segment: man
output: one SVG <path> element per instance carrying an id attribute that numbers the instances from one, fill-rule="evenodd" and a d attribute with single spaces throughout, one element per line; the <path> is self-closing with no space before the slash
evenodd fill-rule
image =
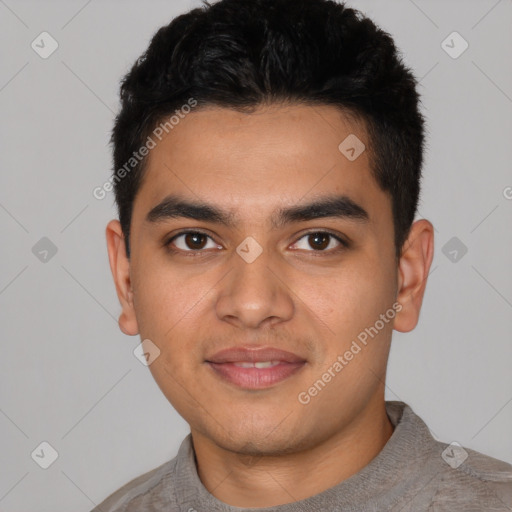
<path id="1" fill-rule="evenodd" d="M 123 486 L 94 511 L 236 511 L 241 509 L 282 511 L 391 510 L 399 511 L 512 510 L 512 466 L 473 451 L 435 441 L 424 423 L 405 403 L 384 400 L 385 375 L 393 329 L 407 333 L 417 325 L 433 253 L 433 225 L 424 219 L 414 221 L 419 193 L 425 129 L 414 77 L 400 59 L 391 37 L 357 12 L 330 0 L 224 0 L 184 14 L 160 30 L 121 84 L 122 107 L 113 129 L 114 171 L 112 178 L 120 215 L 106 229 L 110 263 L 122 311 L 118 322 L 123 333 L 140 336 L 149 368 L 165 396 L 189 424 L 191 433 L 183 442 L 176 458 Z"/>

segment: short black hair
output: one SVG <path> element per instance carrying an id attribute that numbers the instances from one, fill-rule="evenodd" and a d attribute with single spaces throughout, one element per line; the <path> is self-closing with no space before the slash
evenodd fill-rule
<path id="1" fill-rule="evenodd" d="M 363 121 L 368 136 L 367 145 L 373 175 L 381 189 L 391 195 L 396 255 L 398 259 L 415 216 L 419 197 L 424 143 L 424 119 L 419 110 L 420 99 L 416 89 L 417 83 L 410 69 L 405 66 L 391 36 L 358 11 L 331 0 L 221 0 L 213 4 L 203 1 L 203 5 L 177 17 L 155 33 L 147 49 L 122 80 L 120 89 L 121 109 L 115 120 L 112 136 L 114 173 L 112 177 L 120 221 L 125 239 L 128 258 L 130 254 L 129 236 L 134 199 L 142 182 L 147 156 L 134 160 L 133 156 L 143 145 L 156 127 L 193 98 L 197 106 L 218 106 L 248 112 L 264 104 L 281 103 L 331 105 Z M 132 168 L 125 166 L 130 160 Z"/>

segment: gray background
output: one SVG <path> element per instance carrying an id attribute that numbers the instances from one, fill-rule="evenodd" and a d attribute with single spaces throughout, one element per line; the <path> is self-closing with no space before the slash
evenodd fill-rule
<path id="1" fill-rule="evenodd" d="M 42 1 L 0 0 L 0 77 L 1 139 L 0 226 L 1 231 L 0 312 L 2 344 L 0 402 L 0 511 L 86 511 L 130 479 L 173 457 L 188 428 L 162 395 L 148 371 L 132 354 L 140 339 L 123 335 L 116 326 L 119 307 L 108 265 L 104 232 L 105 224 L 115 216 L 112 193 L 100 202 L 91 193 L 108 178 L 111 164 L 108 139 L 117 105 L 118 83 L 159 27 L 197 3 L 188 1 Z M 458 443 L 512 463 L 512 343 L 512 276 L 511 265 L 512 233 L 512 141 L 511 1 L 352 0 L 349 4 L 362 10 L 393 35 L 405 59 L 420 79 L 424 110 L 430 125 L 420 214 L 436 226 L 436 250 L 420 323 L 411 334 L 395 333 L 390 362 L 387 398 L 407 401 L 442 441 Z M 30 46 L 42 31 L 48 31 L 60 46 L 48 59 L 42 59 Z M 469 43 L 469 48 L 455 60 L 446 53 L 440 43 L 455 30 Z M 43 440 L 58 451 L 58 459 L 45 471 L 30 456 Z M 43 263 L 31 250 L 45 236 L 59 249 Z"/>

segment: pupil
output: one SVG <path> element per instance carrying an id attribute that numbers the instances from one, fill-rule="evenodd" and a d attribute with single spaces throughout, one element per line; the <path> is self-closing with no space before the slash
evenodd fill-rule
<path id="1" fill-rule="evenodd" d="M 312 245 L 316 245 L 317 248 L 322 249 L 326 248 L 329 244 L 329 235 L 320 233 L 317 233 L 310 235 L 310 242 L 313 241 Z"/>
<path id="2" fill-rule="evenodd" d="M 196 249 L 201 249 L 204 244 L 204 240 L 202 244 L 201 242 L 202 237 L 204 239 L 204 235 L 197 233 L 193 233 L 195 234 L 187 234 L 186 237 L 186 242 L 189 247 Z"/>

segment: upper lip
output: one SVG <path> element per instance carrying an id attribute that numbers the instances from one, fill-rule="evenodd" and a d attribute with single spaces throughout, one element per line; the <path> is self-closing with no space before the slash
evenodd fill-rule
<path id="1" fill-rule="evenodd" d="M 250 348 L 241 346 L 224 349 L 218 352 L 206 359 L 207 362 L 218 363 L 255 362 L 278 361 L 289 363 L 301 363 L 305 362 L 305 359 L 293 353 L 272 347 L 266 347 Z"/>

